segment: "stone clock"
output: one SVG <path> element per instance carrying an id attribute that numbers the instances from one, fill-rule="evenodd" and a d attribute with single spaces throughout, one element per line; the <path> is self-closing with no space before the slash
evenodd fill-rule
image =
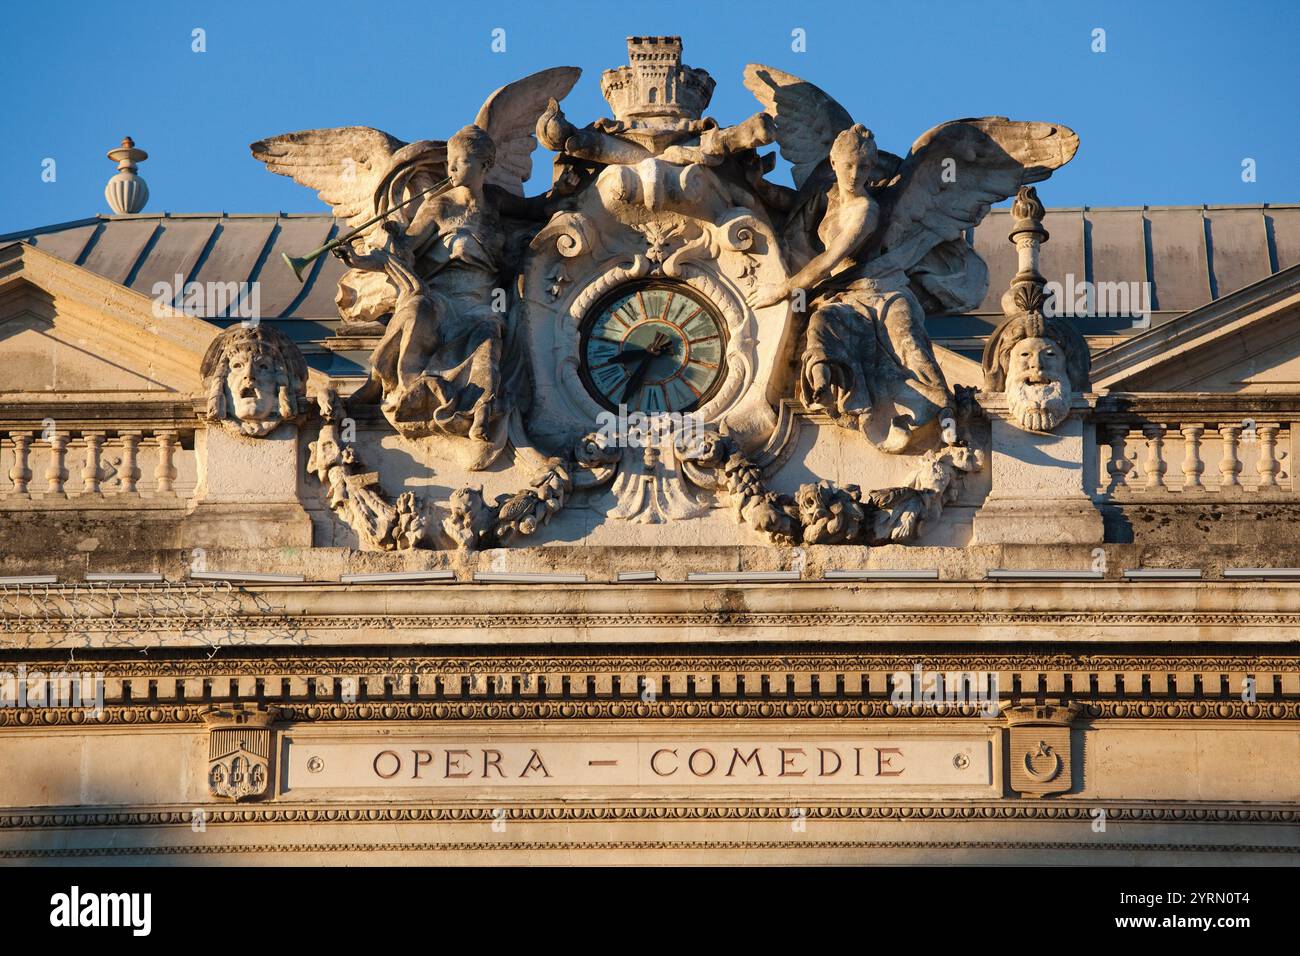
<path id="1" fill-rule="evenodd" d="M 725 377 L 726 325 L 718 311 L 700 292 L 686 284 L 659 280 L 622 285 L 597 303 L 585 317 L 581 327 L 579 372 L 585 387 L 598 403 L 615 412 L 622 405 L 643 413 L 688 412 L 707 402 L 718 390 Z"/>

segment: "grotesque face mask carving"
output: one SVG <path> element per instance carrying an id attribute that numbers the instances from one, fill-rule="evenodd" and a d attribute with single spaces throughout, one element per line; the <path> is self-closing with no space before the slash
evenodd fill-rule
<path id="1" fill-rule="evenodd" d="M 234 417 L 242 422 L 267 422 L 277 413 L 279 401 L 278 393 L 279 389 L 274 359 L 267 351 L 242 347 L 233 351 L 228 357 L 229 370 L 226 377 L 227 396 Z"/>
<path id="2" fill-rule="evenodd" d="M 1011 350 L 1006 373 L 1006 392 L 1009 409 L 1014 421 L 1027 430 L 1041 432 L 1051 431 L 1064 421 L 1069 414 L 1071 386 L 1064 350 L 1054 341 L 1039 337 L 1030 337 L 1017 342 Z"/>
<path id="3" fill-rule="evenodd" d="M 237 433 L 255 437 L 267 435 L 282 423 L 299 419 L 299 406 L 305 393 L 306 365 L 297 347 L 280 333 L 266 326 L 235 326 L 219 335 L 209 348 L 201 367 L 208 396 L 207 418 Z"/>

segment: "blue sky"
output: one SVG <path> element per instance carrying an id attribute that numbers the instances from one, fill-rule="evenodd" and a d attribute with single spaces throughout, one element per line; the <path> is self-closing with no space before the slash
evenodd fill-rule
<path id="1" fill-rule="evenodd" d="M 9 94 L 0 121 L 6 155 L 0 167 L 0 233 L 108 212 L 101 190 L 114 169 L 103 153 L 128 133 L 152 156 L 140 169 L 152 189 L 148 212 L 306 212 L 324 209 L 309 190 L 269 173 L 249 156 L 247 144 L 266 135 L 319 126 L 370 124 L 404 139 L 445 138 L 473 118 L 484 96 L 500 85 L 549 65 L 578 65 L 585 73 L 564 107 L 578 124 L 608 113 L 598 91 L 600 70 L 624 63 L 626 34 L 682 34 L 687 64 L 708 69 L 718 82 L 709 113 L 725 123 L 740 120 L 758 107 L 739 81 L 745 62 L 778 66 L 821 85 L 875 132 L 882 147 L 902 154 L 919 134 L 944 119 L 987 114 L 1064 122 L 1082 135 L 1081 152 L 1039 192 L 1048 206 L 1299 202 L 1300 5 L 1293 0 L 1225 2 L 949 2 L 835 3 L 592 2 L 588 0 L 450 3 L 362 2 L 83 2 L 43 1 L 8 5 L 0 48 L 0 75 Z M 506 53 L 491 52 L 493 29 L 505 29 Z M 193 29 L 206 31 L 206 53 L 191 51 Z M 1241 163 L 1256 160 L 1257 182 L 1242 182 Z M 807 52 L 793 52 L 791 32 L 805 30 Z M 42 182 L 42 162 L 56 160 L 56 181 Z M 1105 30 L 1105 53 L 1092 52 L 1093 30 Z"/>

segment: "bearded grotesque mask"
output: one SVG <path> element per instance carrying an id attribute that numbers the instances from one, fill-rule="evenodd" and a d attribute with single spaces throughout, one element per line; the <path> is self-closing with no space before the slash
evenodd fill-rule
<path id="1" fill-rule="evenodd" d="M 260 324 L 253 326 L 236 325 L 222 333 L 210 344 L 201 367 L 208 399 L 205 417 L 238 434 L 256 437 L 266 436 L 283 422 L 300 420 L 307 374 L 305 361 L 297 347 L 276 329 Z"/>
<path id="2" fill-rule="evenodd" d="M 1027 431 L 1051 432 L 1069 416 L 1072 386 L 1064 351 L 1055 341 L 1040 337 L 1030 337 L 1019 340 L 1011 349 L 1007 365 L 1005 389 L 1009 412 L 1014 422 Z"/>
<path id="3" fill-rule="evenodd" d="M 1082 335 L 1065 318 L 1044 316 L 1041 289 L 1031 285 L 1021 285 L 1009 290 L 1002 303 L 1008 317 L 994 331 L 986 344 L 983 361 L 985 392 L 1005 392 L 1009 423 L 1027 431 L 1045 433 L 1054 431 L 1068 419 L 1074 392 L 1089 392 L 1091 362 L 1088 345 Z"/>

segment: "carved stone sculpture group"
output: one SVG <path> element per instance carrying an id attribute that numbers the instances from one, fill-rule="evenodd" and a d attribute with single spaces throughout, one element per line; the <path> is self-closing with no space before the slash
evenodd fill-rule
<path id="1" fill-rule="evenodd" d="M 402 142 L 378 130 L 358 126 L 289 133 L 252 144 L 253 154 L 271 169 L 312 188 L 350 226 L 392 212 L 335 252 L 347 266 L 336 300 L 348 328 L 379 335 L 367 381 L 347 399 L 353 408 L 374 404 L 404 441 L 431 441 L 470 470 L 488 468 L 511 448 L 516 460 L 546 463 L 526 486 L 491 503 L 473 486 L 452 492 L 437 523 L 452 547 L 497 547 L 536 533 L 576 493 L 604 486 L 618 501 L 613 515 L 626 520 L 678 520 L 724 504 L 747 526 L 783 541 L 874 544 L 911 541 L 983 458 L 957 431 L 965 423 L 925 328 L 926 310 L 967 311 L 987 292 L 987 269 L 965 236 L 994 203 L 1018 194 L 1013 235 L 1022 266 L 1003 304 L 1007 315 L 985 353 L 985 390 L 1005 391 L 1015 425 L 1050 432 L 1070 413 L 1071 393 L 1087 389 L 1087 348 L 1069 323 L 1046 315 L 1036 259 L 1044 211 L 1029 187 L 1072 158 L 1079 138 L 1065 126 L 992 117 L 945 122 L 921 136 L 904 158 L 879 149 L 871 132 L 817 86 L 775 68 L 751 64 L 742 78 L 763 109 L 729 127 L 704 115 L 715 84 L 707 72 L 682 65 L 676 37 L 632 37 L 627 66 L 605 72 L 600 85 L 614 116 L 575 127 L 558 105 L 580 77 L 578 68 L 553 68 L 509 84 L 488 97 L 473 122 L 444 141 Z M 264 328 L 223 333 L 203 363 L 210 390 L 209 417 L 249 436 L 296 418 L 306 367 L 284 336 Z M 766 470 L 797 431 L 790 414 L 824 416 L 887 455 L 911 456 L 913 477 L 906 486 L 870 490 L 818 480 L 787 496 L 768 491 Z M 407 493 L 391 506 L 338 434 L 338 398 L 321 398 L 321 429 L 308 466 L 328 490 L 329 503 L 370 548 L 404 548 L 427 541 L 422 507 Z M 667 430 L 655 446 L 634 448 L 595 434 L 601 415 L 628 412 L 691 419 L 692 435 Z M 551 188 L 533 197 L 523 195 L 537 141 L 556 152 Z M 793 189 L 771 181 L 771 143 L 793 165 Z"/>

